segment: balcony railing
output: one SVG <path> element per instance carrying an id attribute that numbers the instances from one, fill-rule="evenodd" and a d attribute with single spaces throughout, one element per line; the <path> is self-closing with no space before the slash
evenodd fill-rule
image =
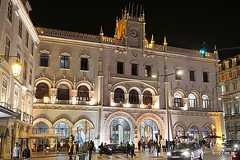
<path id="1" fill-rule="evenodd" d="M 25 112 L 22 112 L 21 116 L 21 120 L 26 123 L 32 124 L 33 120 L 33 119 L 32 115 L 29 114 Z"/>

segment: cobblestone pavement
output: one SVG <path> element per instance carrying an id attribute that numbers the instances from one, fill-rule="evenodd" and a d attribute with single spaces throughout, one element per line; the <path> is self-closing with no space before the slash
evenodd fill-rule
<path id="1" fill-rule="evenodd" d="M 162 157 L 157 157 L 156 154 L 147 152 L 136 152 L 136 156 L 133 158 L 129 157 L 128 158 L 126 154 L 120 154 L 108 155 L 104 155 L 100 156 L 99 154 L 93 154 L 93 156 L 92 160 L 133 160 L 131 159 L 138 160 L 164 160 L 166 159 L 166 155 L 164 154 L 160 156 Z M 43 153 L 41 154 L 36 154 L 32 155 L 36 158 L 31 158 L 34 160 L 67 160 L 69 159 L 67 155 L 65 154 L 49 154 Z M 218 153 L 213 153 L 209 151 L 204 154 L 204 160 L 230 160 L 230 159 L 229 155 L 221 155 Z M 78 160 L 78 158 L 75 159 Z M 88 158 L 85 159 L 88 160 Z"/>

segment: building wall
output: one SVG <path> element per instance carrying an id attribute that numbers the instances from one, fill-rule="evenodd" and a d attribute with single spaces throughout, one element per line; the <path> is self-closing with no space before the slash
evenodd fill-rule
<path id="1" fill-rule="evenodd" d="M 239 123 L 240 119 L 240 105 L 239 96 L 240 98 L 239 87 L 240 83 L 239 78 L 239 66 L 240 62 L 239 59 L 239 55 L 224 60 L 219 63 L 219 72 L 218 81 L 220 89 L 219 91 L 221 95 L 220 99 L 224 110 L 224 118 L 225 122 L 226 138 L 233 139 L 239 139 L 240 137 L 240 131 L 239 133 L 240 127 Z"/>
<path id="2" fill-rule="evenodd" d="M 9 120 L 9 123 L 5 123 L 3 118 L 0 118 L 0 126 L 5 129 L 8 128 L 10 134 L 8 135 L 8 143 L 5 143 L 4 147 L 6 152 L 2 152 L 4 158 L 9 158 L 11 152 L 11 148 L 15 142 L 19 141 L 19 138 L 27 138 L 25 133 L 24 133 L 32 122 L 32 110 L 33 98 L 34 68 L 35 62 L 33 61 L 36 50 L 36 46 L 39 41 L 37 34 L 29 17 L 28 12 L 25 8 L 21 0 L 2 0 L 0 6 L 0 55 L 4 57 L 6 45 L 6 36 L 10 40 L 10 44 L 9 61 L 7 61 L 1 57 L 0 68 L 0 98 L 1 106 L 6 107 L 8 106 L 10 110 L 14 112 L 19 113 L 19 117 L 14 120 Z M 11 67 L 17 59 L 17 53 L 20 57 L 20 62 L 22 66 L 22 71 L 20 76 L 15 77 L 12 72 Z M 12 19 L 11 22 L 8 18 L 8 8 L 10 1 L 12 5 Z M 22 39 L 19 35 L 19 21 L 23 22 L 22 23 Z M 27 48 L 26 44 L 26 35 L 27 31 L 29 35 L 28 46 Z M 25 71 L 27 75 L 26 79 L 22 78 Z M 27 68 L 25 70 L 23 65 L 25 61 Z M 9 137 L 13 135 L 14 139 L 9 139 Z M 30 75 L 30 68 L 32 71 L 32 75 Z M 5 91 L 4 86 L 6 86 L 6 93 Z"/>
<path id="3" fill-rule="evenodd" d="M 41 54 L 45 53 L 49 54 L 49 67 L 36 67 L 36 75 L 35 86 L 41 82 L 48 84 L 50 89 L 49 94 L 49 98 L 45 102 L 36 99 L 33 108 L 34 121 L 39 122 L 39 119 L 44 119 L 48 121 L 52 124 L 62 116 L 74 125 L 79 117 L 83 119 L 89 119 L 93 123 L 95 135 L 93 138 L 96 143 L 105 142 L 111 142 L 110 137 L 110 127 L 113 120 L 118 118 L 126 120 L 130 127 L 130 140 L 136 142 L 141 138 L 139 128 L 141 124 L 145 120 L 151 120 L 155 122 L 163 138 L 167 138 L 165 100 L 164 83 L 164 62 L 167 68 L 167 73 L 175 73 L 176 69 L 184 70 L 182 80 L 175 80 L 175 75 L 168 76 L 169 100 L 169 106 L 171 106 L 173 135 L 174 137 L 176 124 L 181 124 L 186 132 L 193 126 L 201 133 L 203 129 L 207 127 L 222 137 L 222 130 L 221 125 L 215 120 L 222 116 L 219 114 L 222 110 L 218 104 L 216 99 L 217 93 L 216 80 L 217 60 L 212 57 L 203 58 L 199 56 L 197 51 L 180 49 L 170 47 L 165 51 L 155 48 L 148 48 L 140 49 L 111 44 L 93 42 L 81 40 L 75 40 L 70 37 L 60 38 L 53 35 L 45 35 L 43 30 L 40 37 L 39 53 L 35 60 L 37 65 Z M 82 85 L 87 85 L 90 89 L 90 93 L 91 101 L 84 104 L 77 104 L 71 100 L 63 105 L 52 97 L 56 97 L 56 89 L 59 83 L 69 84 L 70 92 L 70 99 L 76 94 L 77 86 Z M 148 89 L 153 94 L 153 103 L 150 108 L 142 103 L 142 93 Z M 70 69 L 59 69 L 60 54 L 70 55 Z M 116 88 L 121 88 L 124 90 L 125 100 L 122 104 L 114 103 L 114 92 Z M 129 103 L 128 97 L 130 89 L 136 89 L 139 94 L 140 103 L 135 105 Z M 178 91 L 183 94 L 184 107 L 178 108 L 174 107 L 174 93 Z M 80 71 L 80 57 L 88 57 L 89 61 L 89 71 Z M 189 108 L 187 96 L 191 93 L 195 94 L 197 98 L 197 105 L 193 108 Z M 116 73 L 117 61 L 124 62 L 124 74 L 121 75 Z M 138 64 L 139 75 L 135 76 L 131 75 L 131 66 L 132 62 Z M 152 69 L 152 77 L 146 77 L 144 69 L 145 65 L 151 65 Z M 207 108 L 203 108 L 202 99 L 202 95 L 208 95 L 210 103 Z M 189 70 L 195 70 L 195 82 L 189 81 Z M 209 78 L 209 82 L 203 82 L 202 72 L 208 72 Z M 55 33 L 64 35 L 61 31 L 56 31 L 51 34 Z"/>

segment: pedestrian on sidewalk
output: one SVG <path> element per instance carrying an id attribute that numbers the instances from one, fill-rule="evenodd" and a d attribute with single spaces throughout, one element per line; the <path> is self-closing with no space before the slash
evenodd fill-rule
<path id="1" fill-rule="evenodd" d="M 26 149 L 24 149 L 22 154 L 23 160 L 30 160 L 31 155 L 30 150 L 27 144 L 25 148 Z"/>
<path id="2" fill-rule="evenodd" d="M 141 151 L 141 144 L 142 146 L 140 139 L 138 142 L 138 151 Z"/>
<path id="3" fill-rule="evenodd" d="M 158 144 L 157 142 L 156 146 L 157 154 L 157 158 L 160 154 L 161 150 L 161 144 L 160 143 Z"/>
<path id="4" fill-rule="evenodd" d="M 15 145 L 13 149 L 13 157 L 12 155 L 13 159 L 14 160 L 19 160 L 20 156 L 20 148 L 18 143 L 15 143 Z"/>

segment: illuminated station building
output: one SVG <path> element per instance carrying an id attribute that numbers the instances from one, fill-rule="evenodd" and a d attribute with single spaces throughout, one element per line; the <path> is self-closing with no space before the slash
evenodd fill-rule
<path id="1" fill-rule="evenodd" d="M 104 36 L 102 27 L 99 35 L 92 35 L 46 28 L 37 28 L 40 40 L 39 50 L 35 60 L 36 65 L 35 84 L 35 97 L 33 111 L 32 145 L 37 148 L 38 145 L 46 144 L 53 149 L 57 144 L 63 146 L 71 133 L 77 142 L 81 144 L 91 139 L 98 145 L 102 142 L 111 143 L 124 143 L 132 141 L 136 143 L 140 140 L 158 140 L 162 138 L 171 140 L 176 137 L 180 137 L 184 135 L 198 139 L 212 135 L 222 136 L 222 110 L 217 99 L 217 76 L 216 78 L 218 59 L 214 53 L 199 53 L 199 51 L 168 46 L 165 37 L 162 45 L 155 43 L 153 37 L 148 41 L 145 36 L 145 16 L 142 10 L 137 14 L 134 8 L 130 10 L 124 10 L 121 17 L 116 19 L 115 37 Z"/>

